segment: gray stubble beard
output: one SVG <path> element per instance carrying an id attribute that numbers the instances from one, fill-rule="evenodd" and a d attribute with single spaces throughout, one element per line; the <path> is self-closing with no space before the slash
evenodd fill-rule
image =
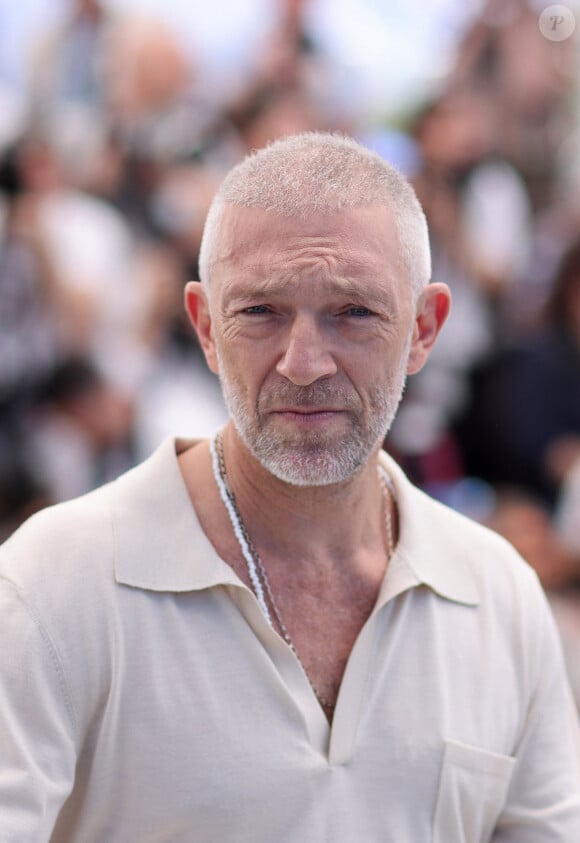
<path id="1" fill-rule="evenodd" d="M 360 470 L 373 452 L 381 446 L 393 422 L 404 391 L 410 346 L 410 339 L 396 371 L 387 386 L 376 386 L 369 393 L 370 414 L 366 426 L 360 411 L 360 401 L 352 402 L 356 393 L 341 386 L 333 386 L 331 381 L 318 381 L 307 387 L 298 387 L 285 380 L 267 394 L 268 406 L 275 408 L 285 406 L 323 406 L 344 407 L 351 422 L 349 431 L 339 435 L 335 434 L 327 435 L 320 431 L 306 431 L 290 437 L 271 429 L 267 408 L 260 408 L 260 397 L 253 418 L 248 411 L 242 390 L 225 376 L 222 355 L 218 352 L 221 388 L 232 422 L 239 436 L 251 453 L 268 472 L 285 483 L 298 486 L 326 486 L 346 481 Z"/>

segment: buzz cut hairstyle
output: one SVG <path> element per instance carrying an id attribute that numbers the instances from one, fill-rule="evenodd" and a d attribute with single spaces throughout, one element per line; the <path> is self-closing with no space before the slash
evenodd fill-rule
<path id="1" fill-rule="evenodd" d="M 306 132 L 281 139 L 248 155 L 228 173 L 218 189 L 208 212 L 200 249 L 199 264 L 200 281 L 209 290 L 212 270 L 219 257 L 222 220 L 228 206 L 256 208 L 286 216 L 306 217 L 312 214 L 330 214 L 343 209 L 385 204 L 393 213 L 399 243 L 401 263 L 415 296 L 428 284 L 431 276 L 431 259 L 427 222 L 417 196 L 406 178 L 394 167 L 350 137 L 332 133 Z"/>

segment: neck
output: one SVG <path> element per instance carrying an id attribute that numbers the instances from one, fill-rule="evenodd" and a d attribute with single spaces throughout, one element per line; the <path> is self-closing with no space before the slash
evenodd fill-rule
<path id="1" fill-rule="evenodd" d="M 292 558 L 294 565 L 315 563 L 332 567 L 350 565 L 360 557 L 370 558 L 369 551 L 385 546 L 383 504 L 378 469 L 378 448 L 358 473 L 342 483 L 316 487 L 299 487 L 281 481 L 266 470 L 250 452 L 230 422 L 223 433 L 223 448 L 228 485 L 235 497 L 237 506 L 253 541 L 269 556 Z"/>

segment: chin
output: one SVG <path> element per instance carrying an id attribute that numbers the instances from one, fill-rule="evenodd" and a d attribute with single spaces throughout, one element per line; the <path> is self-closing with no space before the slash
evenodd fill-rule
<path id="1" fill-rule="evenodd" d="M 345 482 L 358 472 L 367 460 L 370 452 L 357 448 L 356 450 L 347 448 L 338 453 L 318 448 L 300 452 L 290 450 L 285 452 L 278 446 L 274 453 L 274 448 L 268 448 L 266 453 L 260 449 L 254 450 L 254 456 L 267 471 L 278 479 L 287 484 L 302 487 L 322 487 Z"/>

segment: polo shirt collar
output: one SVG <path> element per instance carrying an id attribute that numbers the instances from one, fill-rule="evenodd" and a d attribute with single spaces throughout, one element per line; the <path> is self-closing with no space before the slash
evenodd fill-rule
<path id="1" fill-rule="evenodd" d="M 379 459 L 392 481 L 399 514 L 399 536 L 397 546 L 391 565 L 392 583 L 387 575 L 385 583 L 387 596 L 392 596 L 393 588 L 399 592 L 414 585 L 427 587 L 443 598 L 470 606 L 477 606 L 479 602 L 478 588 L 469 557 L 474 551 L 467 519 L 427 495 L 411 483 L 396 462 L 382 450 Z"/>
<path id="2" fill-rule="evenodd" d="M 221 584 L 242 584 L 232 568 L 221 560 L 202 529 L 188 494 L 177 460 L 178 455 L 195 441 L 169 438 L 147 460 L 121 477 L 110 486 L 110 502 L 115 542 L 115 575 L 118 582 L 125 585 L 156 591 L 179 592 L 205 589 Z"/>
<path id="3" fill-rule="evenodd" d="M 227 584 L 240 586 L 241 582 L 231 567 L 221 560 L 202 529 L 189 497 L 177 460 L 178 454 L 195 444 L 194 440 L 169 438 L 147 460 L 121 477 L 109 486 L 111 514 L 115 539 L 115 577 L 120 584 L 155 591 L 177 592 L 199 590 Z M 381 460 L 393 483 L 399 512 L 400 530 L 399 540 L 381 592 L 381 602 L 414 586 L 425 586 L 444 598 L 468 605 L 477 605 L 479 601 L 476 583 L 466 556 L 465 534 L 460 525 L 464 519 L 431 499 L 411 484 L 399 466 L 382 451 Z M 458 519 L 458 530 L 452 530 L 454 517 Z"/>

